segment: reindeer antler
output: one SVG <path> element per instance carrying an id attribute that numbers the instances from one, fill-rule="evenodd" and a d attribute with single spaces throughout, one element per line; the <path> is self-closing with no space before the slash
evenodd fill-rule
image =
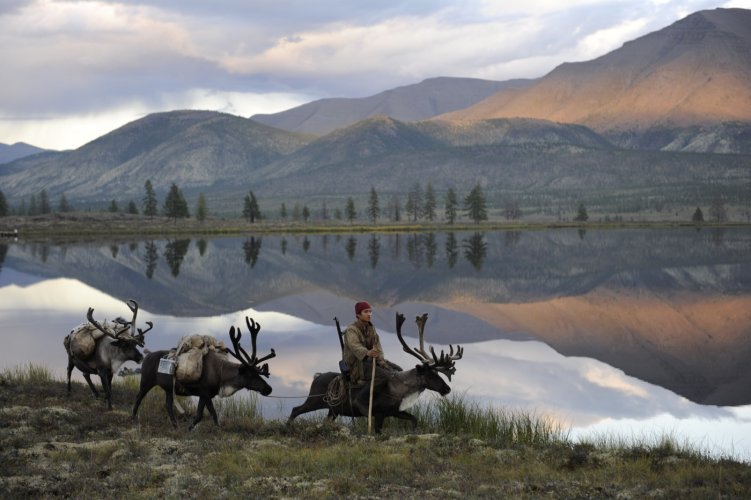
<path id="1" fill-rule="evenodd" d="M 121 340 L 123 339 L 122 335 L 127 332 L 130 328 L 130 324 L 127 322 L 122 322 L 123 328 L 117 331 L 113 332 L 109 330 L 104 328 L 100 323 L 96 321 L 93 317 L 94 308 L 90 307 L 88 311 L 86 316 L 89 322 L 96 328 L 105 334 L 117 340 Z"/>
<path id="2" fill-rule="evenodd" d="M 131 326 L 131 336 L 135 338 L 136 336 L 136 319 L 139 308 L 138 303 L 132 299 L 127 299 L 126 303 L 128 307 L 133 313 L 132 319 L 130 324 Z"/>
<path id="3" fill-rule="evenodd" d="M 405 320 L 403 315 L 397 312 L 396 315 L 396 332 L 399 340 L 403 347 L 404 351 L 414 356 L 423 363 L 446 375 L 451 381 L 451 376 L 456 372 L 455 361 L 462 358 L 463 354 L 463 348 L 459 345 L 454 353 L 454 346 L 450 344 L 450 350 L 447 355 L 442 349 L 439 357 L 435 352 L 434 348 L 430 346 L 430 355 L 425 351 L 424 344 L 424 329 L 429 315 L 426 313 L 416 317 L 416 322 L 418 329 L 419 348 L 414 349 L 410 348 L 404 340 L 401 331 L 401 327 Z"/>
<path id="4" fill-rule="evenodd" d="M 268 364 L 264 364 L 259 370 L 258 366 L 261 362 L 272 358 L 276 356 L 275 350 L 272 348 L 270 354 L 261 358 L 256 358 L 256 340 L 261 327 L 260 323 L 257 323 L 250 318 L 246 316 L 246 324 L 251 333 L 252 355 L 249 355 L 241 345 L 240 342 L 242 335 L 240 328 L 231 327 L 229 333 L 235 352 L 229 351 L 229 353 L 244 365 L 258 369 L 259 374 L 269 377 L 269 373 Z"/>
<path id="5" fill-rule="evenodd" d="M 138 328 L 138 332 L 137 341 L 140 346 L 143 347 L 145 342 L 145 334 L 153 328 L 153 322 L 147 320 L 146 324 L 150 327 L 145 330 Z"/>
<path id="6" fill-rule="evenodd" d="M 100 331 L 109 336 L 117 340 L 127 340 L 132 341 L 144 348 L 144 334 L 153 328 L 153 323 L 149 321 L 145 322 L 150 327 L 145 330 L 136 327 L 136 318 L 139 307 L 137 302 L 130 298 L 126 303 L 129 308 L 133 313 L 132 319 L 130 322 L 120 317 L 116 318 L 113 322 L 123 326 L 120 329 L 113 331 L 106 329 L 98 322 L 93 317 L 94 308 L 89 308 L 86 317 L 91 324 Z M 130 334 L 126 333 L 130 330 Z"/>

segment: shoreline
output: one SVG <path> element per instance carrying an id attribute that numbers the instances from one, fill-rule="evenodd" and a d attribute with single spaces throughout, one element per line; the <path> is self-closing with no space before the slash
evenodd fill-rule
<path id="1" fill-rule="evenodd" d="M 443 222 L 393 222 L 372 224 L 359 222 L 351 224 L 343 221 L 316 221 L 307 223 L 267 220 L 251 223 L 239 218 L 208 218 L 202 222 L 193 218 L 173 220 L 166 217 L 145 217 L 141 215 L 79 212 L 62 214 L 56 213 L 33 216 L 9 216 L 0 218 L 0 241 L 35 241 L 68 237 L 89 238 L 129 236 L 134 237 L 169 236 L 179 235 L 190 236 L 211 236 L 257 234 L 334 234 L 357 233 L 398 233 L 468 231 L 531 231 L 553 229 L 620 229 L 711 228 L 751 227 L 751 222 L 697 223 L 689 221 L 655 220 L 592 222 L 530 220 L 525 222 L 496 220 L 475 223 L 462 221 L 451 224 Z"/>

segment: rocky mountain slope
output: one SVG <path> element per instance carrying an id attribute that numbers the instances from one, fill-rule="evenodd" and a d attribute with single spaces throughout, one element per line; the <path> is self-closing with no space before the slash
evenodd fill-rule
<path id="1" fill-rule="evenodd" d="M 525 89 L 501 91 L 471 107 L 441 116 L 453 120 L 473 120 L 506 117 L 527 117 L 585 125 L 610 137 L 627 139 L 635 134 L 649 138 L 651 130 L 717 125 L 726 122 L 751 123 L 751 11 L 742 9 L 716 9 L 697 12 L 665 28 L 624 44 L 621 48 L 591 61 L 563 64 Z M 721 147 L 718 152 L 728 152 Z"/>

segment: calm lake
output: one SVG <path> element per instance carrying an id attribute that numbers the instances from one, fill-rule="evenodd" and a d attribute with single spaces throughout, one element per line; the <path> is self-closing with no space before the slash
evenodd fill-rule
<path id="1" fill-rule="evenodd" d="M 228 331 L 231 324 L 245 328 L 245 315 L 261 323 L 259 355 L 274 347 L 278 356 L 270 361 L 272 397 L 261 399 L 266 419 L 286 418 L 292 407 L 301 403 L 315 372 L 336 370 L 340 352 L 333 317 L 339 317 L 343 327 L 353 320 L 353 303 L 367 299 L 374 307 L 374 320 L 388 359 L 409 368 L 417 361 L 402 350 L 394 333 L 396 312 L 405 313 L 407 341 L 416 345 L 415 315 L 429 313 L 425 341 L 440 350 L 459 343 L 466 349 L 451 383 L 454 392 L 481 404 L 548 415 L 571 429 L 571 436 L 609 436 L 643 440 L 669 435 L 715 454 L 751 459 L 751 228 L 703 229 L 684 228 L 628 230 L 551 230 L 514 232 L 261 236 L 35 244 L 0 240 L 0 320 L 2 343 L 0 369 L 36 362 L 62 378 L 67 364 L 62 339 L 94 306 L 96 319 L 130 317 L 124 301 L 133 297 L 141 306 L 137 322 L 154 321 L 145 343 L 150 350 L 174 347 L 184 334 L 212 334 L 230 345 Z"/>

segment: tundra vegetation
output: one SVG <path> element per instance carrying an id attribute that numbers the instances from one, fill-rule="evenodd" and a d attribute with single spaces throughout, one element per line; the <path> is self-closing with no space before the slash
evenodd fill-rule
<path id="1" fill-rule="evenodd" d="M 326 423 L 324 415 L 301 418 L 290 430 L 282 422 L 263 418 L 255 399 L 225 399 L 216 405 L 224 424 L 220 429 L 206 421 L 188 433 L 184 427 L 175 430 L 164 416 L 163 397 L 155 391 L 144 399 L 137 424 L 130 421 L 130 408 L 138 390 L 138 377 L 115 377 L 114 410 L 105 413 L 82 387 L 67 398 L 64 381 L 55 378 L 47 368 L 31 364 L 0 371 L 0 490 L 6 498 L 80 497 L 84 491 L 87 498 L 263 497 L 268 498 L 367 498 L 542 497 L 569 498 L 748 498 L 751 493 L 751 465 L 725 457 L 713 457 L 711 451 L 688 445 L 673 435 L 623 439 L 613 435 L 574 440 L 548 417 L 506 409 L 483 408 L 460 395 L 424 401 L 417 409 L 418 433 L 412 433 L 409 423 L 391 419 L 386 421 L 383 434 L 375 438 L 367 436 L 363 420 Z"/>

